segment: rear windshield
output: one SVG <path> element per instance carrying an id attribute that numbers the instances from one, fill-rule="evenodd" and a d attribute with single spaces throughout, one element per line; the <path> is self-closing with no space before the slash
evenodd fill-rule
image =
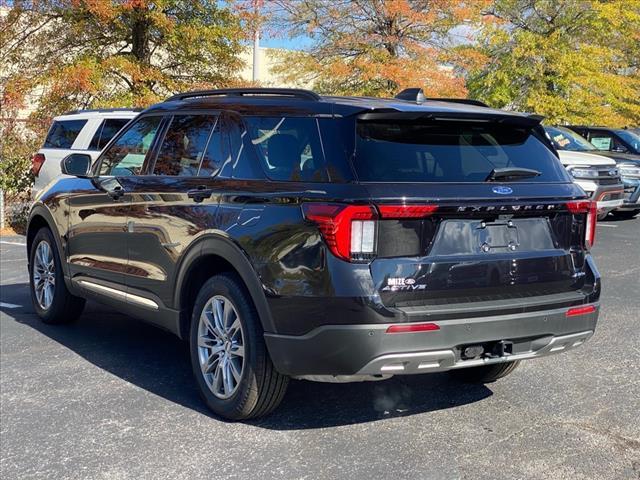
<path id="1" fill-rule="evenodd" d="M 483 182 L 495 168 L 526 168 L 540 171 L 540 176 L 518 180 L 522 182 L 567 182 L 566 172 L 555 155 L 536 135 L 531 129 L 493 123 L 482 124 L 458 121 L 437 122 L 431 121 L 358 121 L 356 129 L 356 146 L 353 164 L 360 181 L 409 182 Z"/>
<path id="2" fill-rule="evenodd" d="M 55 121 L 51 127 L 46 138 L 43 148 L 62 148 L 67 149 L 71 148 L 76 138 L 86 123 L 86 120 L 65 120 L 63 121 Z"/>

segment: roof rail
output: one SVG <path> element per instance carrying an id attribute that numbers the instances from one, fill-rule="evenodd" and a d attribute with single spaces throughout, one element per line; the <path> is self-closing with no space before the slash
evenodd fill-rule
<path id="1" fill-rule="evenodd" d="M 126 111 L 140 112 L 144 109 L 140 108 L 133 108 L 121 107 L 119 108 L 111 108 L 89 109 L 81 109 L 73 110 L 66 112 L 60 115 L 68 115 L 84 113 L 97 113 L 95 112 L 104 113 Z"/>
<path id="2" fill-rule="evenodd" d="M 227 89 L 219 89 L 194 91 L 173 95 L 164 101 L 173 101 L 199 97 L 216 96 L 282 96 L 314 101 L 318 101 L 322 98 L 313 91 L 301 89 L 279 88 L 231 88 Z"/>

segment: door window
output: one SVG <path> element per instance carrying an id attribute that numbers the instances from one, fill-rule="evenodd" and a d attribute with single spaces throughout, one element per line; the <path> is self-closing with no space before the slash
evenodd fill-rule
<path id="1" fill-rule="evenodd" d="M 222 133 L 221 132 L 221 122 L 217 121 L 209 140 L 198 174 L 200 176 L 214 176 L 219 172 L 223 163 Z"/>
<path id="2" fill-rule="evenodd" d="M 63 121 L 55 121 L 48 132 L 43 148 L 51 148 L 70 149 L 80 132 L 87 122 L 87 120 L 65 120 Z"/>
<path id="3" fill-rule="evenodd" d="M 160 147 L 154 169 L 154 174 L 159 175 L 184 176 L 197 176 L 202 168 L 202 175 L 210 175 L 216 172 L 216 163 L 219 159 L 219 155 L 214 150 L 220 151 L 219 128 L 213 129 L 216 124 L 216 116 L 210 115 L 178 115 L 173 118 Z"/>
<path id="4" fill-rule="evenodd" d="M 100 125 L 90 143 L 89 150 L 94 150 L 98 151 L 103 149 L 107 144 L 130 120 L 128 119 L 113 118 L 111 119 L 105 119 Z"/>
<path id="5" fill-rule="evenodd" d="M 161 116 L 150 116 L 139 119 L 128 128 L 125 133 L 116 140 L 102 156 L 99 171 L 100 175 L 127 176 L 140 174 L 147 153 L 151 147 L 162 118 Z"/>
<path id="6" fill-rule="evenodd" d="M 590 142 L 599 150 L 607 151 L 612 149 L 613 144 L 613 140 L 612 136 L 605 133 L 590 133 Z"/>

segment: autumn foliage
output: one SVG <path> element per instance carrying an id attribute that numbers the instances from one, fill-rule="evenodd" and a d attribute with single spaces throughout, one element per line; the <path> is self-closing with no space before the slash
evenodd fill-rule
<path id="1" fill-rule="evenodd" d="M 164 98 L 173 92 L 201 87 L 222 87 L 238 81 L 242 33 L 240 22 L 230 9 L 222 7 L 214 0 L 196 2 L 177 0 L 50 0 L 30 1 L 16 0 L 6 16 L 0 19 L 1 64 L 9 67 L 2 71 L 3 103 L 14 105 L 24 102 L 26 94 L 39 97 L 39 108 L 36 117 L 48 117 L 74 108 L 124 106 L 147 106 Z"/>
<path id="2" fill-rule="evenodd" d="M 317 90 L 328 93 L 384 96 L 392 95 L 407 87 L 422 87 L 427 95 L 466 96 L 465 78 L 462 74 L 465 67 L 482 62 L 482 56 L 472 49 L 466 48 L 466 36 L 469 32 L 463 25 L 478 21 L 482 8 L 488 5 L 487 1 L 478 0 L 472 2 L 445 0 L 414 1 L 410 0 L 379 0 L 354 2 L 341 0 L 276 1 L 284 14 L 274 19 L 285 28 L 288 24 L 291 35 L 307 35 L 314 41 L 308 52 L 291 54 L 285 57 L 281 71 L 287 81 L 314 85 Z"/>

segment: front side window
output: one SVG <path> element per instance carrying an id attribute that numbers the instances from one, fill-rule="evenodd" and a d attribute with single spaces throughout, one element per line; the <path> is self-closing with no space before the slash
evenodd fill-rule
<path id="1" fill-rule="evenodd" d="M 103 149 L 107 144 L 130 120 L 126 119 L 113 118 L 103 120 L 103 121 L 97 130 L 89 145 L 89 150 L 94 150 L 98 151 Z"/>
<path id="2" fill-rule="evenodd" d="M 162 116 L 150 116 L 141 118 L 131 125 L 103 154 L 100 161 L 99 174 L 102 175 L 125 176 L 140 174 L 147 153 L 150 149 L 162 119 Z"/>
<path id="3" fill-rule="evenodd" d="M 461 121 L 391 121 L 358 121 L 356 129 L 356 146 L 353 161 L 356 172 L 360 181 L 391 182 L 485 182 L 495 168 L 524 168 L 539 171 L 540 175 L 521 181 L 546 182 L 567 181 L 566 172 L 554 154 L 531 129 L 494 123 L 481 124 Z"/>
<path id="4" fill-rule="evenodd" d="M 610 134 L 597 132 L 591 134 L 589 139 L 592 144 L 599 150 L 608 151 L 614 149 L 614 143 L 613 138 Z"/>
<path id="5" fill-rule="evenodd" d="M 255 148 L 266 172 L 268 177 L 274 180 L 320 182 L 327 181 L 327 174 L 317 121 L 313 118 L 281 117 L 247 117 L 246 120 L 251 141 Z"/>
<path id="6" fill-rule="evenodd" d="M 64 120 L 62 121 L 55 121 L 49 131 L 45 140 L 43 148 L 51 148 L 70 149 L 75 141 L 80 132 L 87 122 L 87 120 Z"/>
<path id="7" fill-rule="evenodd" d="M 212 132 L 217 120 L 216 116 L 210 115 L 177 115 L 173 118 L 160 147 L 154 169 L 154 175 L 191 176 L 197 176 L 203 162 L 209 174 L 214 173 L 215 166 L 220 157 L 209 151 L 207 147 L 211 142 Z"/>

